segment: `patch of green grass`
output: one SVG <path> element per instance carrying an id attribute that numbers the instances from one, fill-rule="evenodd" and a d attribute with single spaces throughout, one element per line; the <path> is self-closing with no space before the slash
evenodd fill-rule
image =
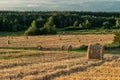
<path id="1" fill-rule="evenodd" d="M 7 52 L 3 54 L 0 54 L 0 59 L 8 59 L 21 58 L 35 57 L 38 57 L 45 56 L 47 52 L 48 55 L 48 53 L 51 54 L 49 53 L 63 54 L 63 55 L 66 54 L 81 55 L 85 55 L 86 51 L 87 50 L 82 50 L 74 49 L 70 51 L 44 51 L 30 50 L 19 50 L 19 52 L 14 52 L 14 49 L 13 52 Z M 7 50 L 7 49 L 6 48 L 6 50 Z"/>
<path id="2" fill-rule="evenodd" d="M 73 51 L 69 52 L 70 54 L 81 55 L 85 55 L 86 53 L 86 51 L 78 51 L 80 52 L 76 51 Z"/>
<path id="3" fill-rule="evenodd" d="M 68 53 L 78 55 L 76 54 L 80 55 L 79 54 L 85 55 L 87 51 L 88 50 L 84 50 L 74 49 L 70 51 L 68 51 Z"/>
<path id="4" fill-rule="evenodd" d="M 0 32 L 0 37 L 9 36 L 20 36 L 24 35 L 24 31 L 19 31 L 21 32 Z"/>
<path id="5" fill-rule="evenodd" d="M 107 50 L 120 50 L 120 45 L 112 44 L 106 44 L 105 46 L 104 44 L 104 49 Z"/>
<path id="6" fill-rule="evenodd" d="M 4 54 L 0 54 L 0 59 L 10 59 L 17 58 L 30 57 L 39 57 L 44 55 L 44 53 L 42 53 L 35 51 L 22 51 L 24 52 L 16 53 L 9 53 L 9 52 Z"/>
<path id="7" fill-rule="evenodd" d="M 58 34 L 67 35 L 81 34 L 113 34 L 117 31 L 118 31 L 120 30 L 114 29 L 93 29 L 87 30 L 89 29 L 77 30 L 78 29 L 74 30 L 64 30 L 64 27 L 63 29 L 59 29 L 57 30 L 58 32 L 57 31 Z M 24 31 L 19 31 L 21 32 L 0 32 L 0 37 L 7 36 L 24 36 Z M 65 29 L 66 29 L 66 28 L 65 27 Z"/>
<path id="8" fill-rule="evenodd" d="M 104 50 L 106 51 L 103 53 L 108 54 L 120 55 L 120 50 Z"/>
<path id="9" fill-rule="evenodd" d="M 69 31 L 63 30 L 59 30 L 58 34 L 62 34 L 64 35 L 71 34 L 69 35 L 80 34 L 113 34 L 117 31 L 119 30 L 115 29 L 93 29 L 89 30 L 87 29 L 85 30 L 67 30 Z"/>

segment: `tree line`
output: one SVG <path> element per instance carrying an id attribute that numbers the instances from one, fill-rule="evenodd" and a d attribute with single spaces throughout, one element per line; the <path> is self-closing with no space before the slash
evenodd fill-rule
<path id="1" fill-rule="evenodd" d="M 90 29 L 120 29 L 120 12 L 85 12 L 67 11 L 49 11 L 43 12 L 41 11 L 37 12 L 31 11 L 27 12 L 11 11 L 0 11 L 0 30 L 1 32 L 5 31 L 10 32 L 25 31 L 25 34 L 28 35 L 32 35 L 49 34 L 55 34 L 57 33 L 57 29 L 61 29 L 66 30 L 66 29 L 70 30 Z"/>

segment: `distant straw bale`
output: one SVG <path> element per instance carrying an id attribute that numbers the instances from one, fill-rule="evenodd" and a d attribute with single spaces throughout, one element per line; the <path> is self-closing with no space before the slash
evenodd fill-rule
<path id="1" fill-rule="evenodd" d="M 77 40 L 80 42 L 81 42 L 81 40 Z"/>
<path id="2" fill-rule="evenodd" d="M 62 46 L 62 50 L 68 50 L 68 51 L 72 50 L 72 45 L 71 45 L 66 44 Z"/>
<path id="3" fill-rule="evenodd" d="M 38 45 L 37 48 L 38 50 L 42 50 L 44 48 L 40 45 Z"/>
<path id="4" fill-rule="evenodd" d="M 87 54 L 87 58 L 90 59 L 103 59 L 103 46 L 99 44 L 90 44 L 88 47 Z"/>
<path id="5" fill-rule="evenodd" d="M 59 35 L 59 40 L 62 40 L 61 35 Z"/>
<path id="6" fill-rule="evenodd" d="M 7 40 L 7 45 L 11 44 L 10 43 L 10 40 Z"/>
<path id="7" fill-rule="evenodd" d="M 102 41 L 102 39 L 99 39 L 99 41 Z"/>
<path id="8" fill-rule="evenodd" d="M 26 39 L 28 39 L 28 36 L 25 36 Z"/>

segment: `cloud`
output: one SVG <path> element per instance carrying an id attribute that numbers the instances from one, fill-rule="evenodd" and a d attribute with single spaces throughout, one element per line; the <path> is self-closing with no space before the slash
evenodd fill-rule
<path id="1" fill-rule="evenodd" d="M 37 4 L 27 4 L 26 7 L 39 7 L 39 5 Z"/>
<path id="2" fill-rule="evenodd" d="M 120 0 L 0 0 L 0 10 L 4 9 L 7 10 L 37 10 L 35 11 L 40 10 L 69 10 L 84 11 L 103 11 L 101 10 L 106 11 L 120 11 L 120 5 L 119 7 Z"/>

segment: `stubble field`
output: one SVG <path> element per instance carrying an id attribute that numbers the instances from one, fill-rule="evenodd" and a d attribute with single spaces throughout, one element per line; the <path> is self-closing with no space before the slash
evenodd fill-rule
<path id="1" fill-rule="evenodd" d="M 120 80 L 120 73 L 119 75 L 120 69 L 120 55 L 118 55 L 120 52 L 120 50 L 109 50 L 104 52 L 105 54 L 104 59 L 102 60 L 88 60 L 86 57 L 86 53 L 85 51 L 81 52 L 71 51 L 44 51 L 32 50 L 6 49 L 0 49 L 0 80 Z M 80 45 L 92 43 L 100 43 L 102 44 L 111 43 L 113 39 L 113 35 L 76 35 L 57 36 L 59 35 L 55 36 L 36 36 L 34 37 L 28 36 L 28 38 L 24 37 L 2 37 L 0 41 L 0 46 L 3 47 L 36 47 L 37 45 L 41 45 L 45 47 L 46 48 L 59 48 L 64 44 L 70 44 L 75 48 L 80 46 Z M 10 44 L 6 44 L 6 42 L 9 38 L 10 42 Z"/>
<path id="2" fill-rule="evenodd" d="M 77 48 L 84 44 L 85 45 L 87 45 L 91 43 L 96 43 L 107 44 L 112 42 L 114 37 L 114 35 L 108 34 L 109 35 L 105 34 L 107 35 L 103 34 L 97 34 L 93 35 L 57 35 L 51 36 L 53 35 L 47 36 L 29 36 L 13 37 L 1 37 L 0 40 L 0 47 L 6 47 L 21 48 L 35 48 L 39 45 L 40 45 L 45 48 L 60 48 L 63 47 L 61 46 L 65 44 L 69 44 L 71 45 L 75 48 Z M 9 45 L 8 43 L 9 41 Z"/>
<path id="3" fill-rule="evenodd" d="M 84 52 L 78 52 L 74 53 L 66 51 L 43 51 L 25 50 L 9 50 L 1 49 L 0 60 L 0 80 L 89 80 L 87 79 L 96 80 L 101 80 L 105 79 L 110 80 L 119 80 L 120 78 L 120 73 L 119 75 L 120 69 L 120 55 L 105 54 L 104 60 L 87 60 Z M 118 54 L 120 51 L 117 51 Z M 116 51 L 112 52 L 115 53 Z M 106 52 L 107 53 L 110 51 Z M 99 75 L 99 79 L 98 77 Z"/>

